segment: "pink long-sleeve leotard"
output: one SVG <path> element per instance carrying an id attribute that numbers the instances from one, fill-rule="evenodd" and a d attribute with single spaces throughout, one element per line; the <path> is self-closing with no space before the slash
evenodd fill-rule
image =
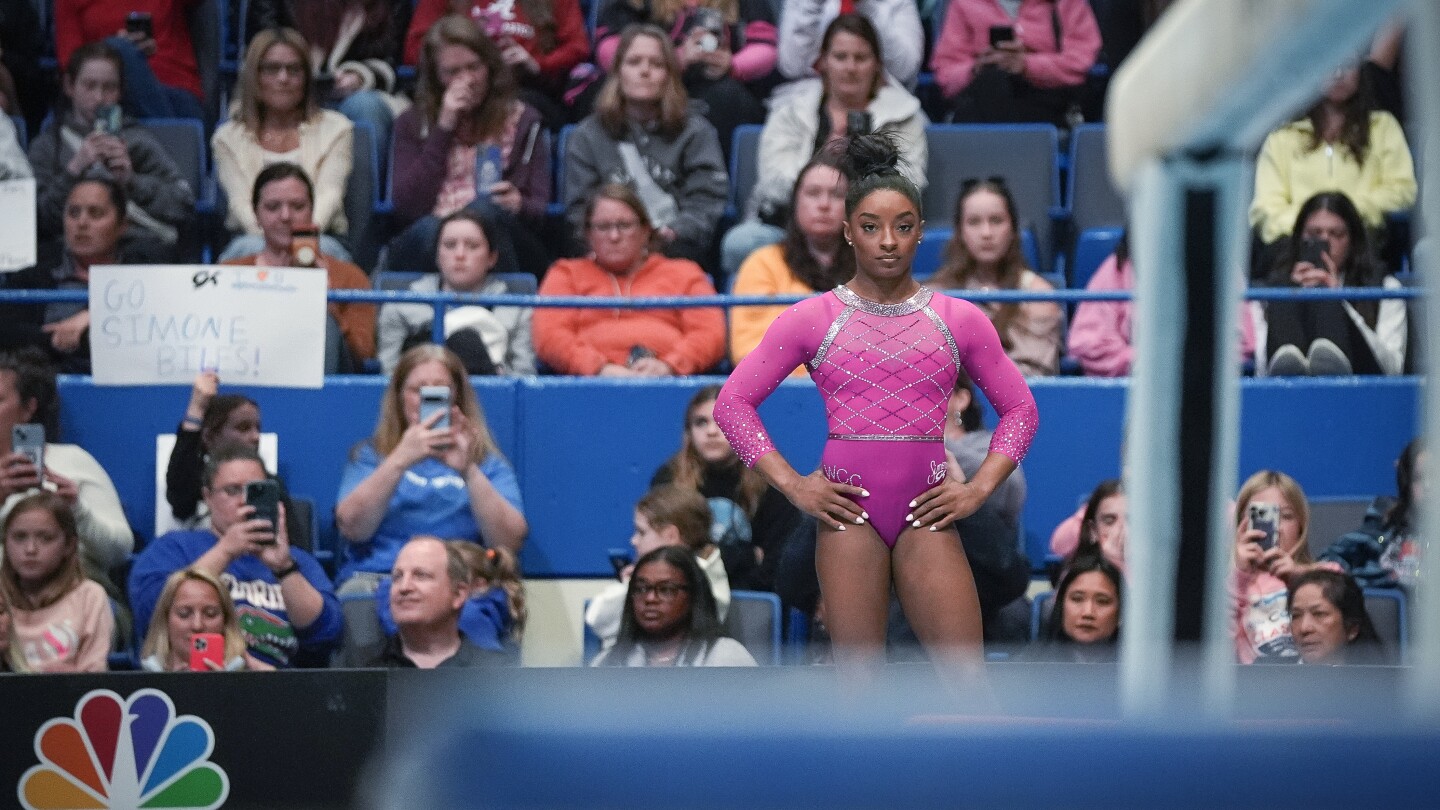
<path id="1" fill-rule="evenodd" d="M 843 286 L 789 308 L 771 325 L 759 347 L 736 367 L 717 398 L 714 418 L 738 454 L 750 466 L 775 448 L 755 409 L 797 365 L 804 364 L 818 387 L 826 407 L 830 435 L 822 454 L 822 469 L 829 480 L 864 487 L 869 497 L 856 497 L 882 540 L 892 548 L 904 527 L 910 501 L 942 480 L 947 472 L 943 435 L 947 402 L 962 364 L 1001 416 L 989 449 L 1021 462 L 1038 426 L 1038 411 L 1028 386 L 1005 352 L 987 315 L 970 303 L 922 289 L 906 301 L 888 305 L 867 301 Z"/>

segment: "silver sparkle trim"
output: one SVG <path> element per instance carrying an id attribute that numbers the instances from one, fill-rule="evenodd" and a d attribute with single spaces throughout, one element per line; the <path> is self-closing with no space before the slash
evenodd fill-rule
<path id="1" fill-rule="evenodd" d="M 944 337 L 950 350 L 951 356 L 957 369 L 962 367 L 957 345 L 947 325 L 936 312 L 927 302 L 922 308 L 922 310 Z"/>
<path id="2" fill-rule="evenodd" d="M 896 304 L 883 304 L 865 299 L 843 284 L 835 288 L 834 292 L 839 299 L 849 307 L 853 307 L 869 314 L 885 317 L 896 317 L 912 314 L 927 306 L 932 295 L 930 290 L 922 286 L 909 298 Z"/>
<path id="3" fill-rule="evenodd" d="M 943 437 L 901 435 L 877 434 L 845 434 L 829 433 L 827 438 L 837 440 L 870 441 L 922 442 L 943 442 Z"/>
<path id="4" fill-rule="evenodd" d="M 836 318 L 831 324 L 814 357 L 808 365 L 812 371 L 818 369 L 823 361 L 838 333 L 855 312 L 855 307 L 847 306 Z M 838 291 L 844 287 L 837 287 Z"/>

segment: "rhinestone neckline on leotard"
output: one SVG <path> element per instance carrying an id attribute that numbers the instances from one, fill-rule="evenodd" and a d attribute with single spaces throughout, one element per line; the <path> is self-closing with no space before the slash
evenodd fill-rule
<path id="1" fill-rule="evenodd" d="M 932 295 L 930 290 L 922 286 L 910 297 L 904 301 L 892 304 L 882 304 L 862 297 L 845 285 L 839 285 L 833 291 L 841 302 L 868 314 L 884 317 L 896 317 L 912 314 L 919 311 L 927 305 Z"/>

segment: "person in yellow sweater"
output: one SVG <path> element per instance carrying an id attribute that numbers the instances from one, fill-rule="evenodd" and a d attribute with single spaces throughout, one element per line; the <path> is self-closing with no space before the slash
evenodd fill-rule
<path id="1" fill-rule="evenodd" d="M 826 291 L 849 280 L 854 274 L 854 251 L 841 250 L 846 181 L 837 168 L 834 154 L 822 150 L 800 172 L 792 193 L 791 214 L 784 239 L 779 243 L 763 247 L 753 252 L 741 265 L 732 289 L 732 294 L 759 296 L 799 295 Z M 730 352 L 733 362 L 737 363 L 758 345 L 772 321 L 789 306 L 783 304 L 770 306 L 744 306 L 731 309 Z"/>
<path id="2" fill-rule="evenodd" d="M 1324 96 L 1304 116 L 1274 131 L 1266 138 L 1257 160 L 1254 197 L 1248 215 L 1262 242 L 1269 246 L 1290 235 L 1302 203 L 1319 192 L 1339 191 L 1351 198 L 1368 228 L 1379 229 L 1386 213 L 1408 209 L 1416 201 L 1417 187 L 1411 152 L 1399 122 L 1391 114 L 1377 108 L 1369 88 L 1361 81 L 1358 66 L 1339 70 L 1327 86 Z"/>

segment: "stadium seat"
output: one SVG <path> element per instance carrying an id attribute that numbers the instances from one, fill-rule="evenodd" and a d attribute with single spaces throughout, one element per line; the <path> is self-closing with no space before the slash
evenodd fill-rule
<path id="1" fill-rule="evenodd" d="M 339 597 L 344 619 L 344 635 L 342 645 L 336 652 L 331 662 L 332 666 L 353 668 L 362 667 L 378 653 L 386 641 L 386 635 L 380 623 L 376 607 L 376 600 L 374 594 L 348 594 Z"/>
<path id="2" fill-rule="evenodd" d="M 380 181 L 378 151 L 373 132 L 368 124 L 356 123 L 353 129 L 352 166 L 346 186 L 343 205 L 349 229 L 348 236 L 354 262 L 368 272 L 373 268 L 379 248 L 384 240 L 384 234 L 377 232 L 378 214 L 384 214 L 379 197 Z"/>
<path id="3" fill-rule="evenodd" d="M 1085 124 L 1072 131 L 1069 154 L 1069 172 L 1067 180 L 1067 205 L 1072 223 L 1077 232 L 1098 228 L 1123 228 L 1126 222 L 1125 202 L 1110 180 L 1105 126 L 1101 124 Z"/>
<path id="4" fill-rule="evenodd" d="M 21 116 L 10 116 L 13 125 L 16 133 L 17 143 L 22 151 L 28 151 L 28 136 L 25 119 Z"/>
<path id="5" fill-rule="evenodd" d="M 195 194 L 197 214 L 213 214 L 216 210 L 213 184 L 208 182 L 208 157 L 202 124 L 198 120 L 182 118 L 151 118 L 141 120 L 140 124 L 158 140 L 164 150 L 175 163 L 180 174 L 190 185 Z"/>
<path id="6" fill-rule="evenodd" d="M 1075 245 L 1074 257 L 1067 267 L 1069 288 L 1083 289 L 1103 262 L 1114 252 L 1123 232 L 1121 228 L 1096 228 L 1080 232 Z"/>
<path id="7" fill-rule="evenodd" d="M 553 171 L 555 187 L 553 197 L 554 201 L 549 205 L 547 213 L 552 217 L 563 218 L 565 213 L 565 181 L 566 153 L 569 136 L 574 129 L 576 125 L 568 124 L 561 128 L 555 141 L 554 172 Z"/>
<path id="8" fill-rule="evenodd" d="M 1394 663 L 1405 664 L 1408 659 L 1408 603 L 1405 593 L 1398 589 L 1386 589 L 1368 588 L 1364 590 L 1365 607 L 1378 636 L 1388 650 L 1394 653 Z"/>
<path id="9" fill-rule="evenodd" d="M 914 277 L 922 282 L 934 275 L 944 262 L 945 252 L 953 236 L 953 229 L 949 227 L 925 228 L 924 237 L 918 246 L 912 269 Z M 1020 232 L 1022 254 L 1027 265 L 1033 268 L 1039 268 L 1039 259 L 1035 235 L 1030 229 L 1025 229 Z M 1040 272 L 1041 275 L 1054 283 L 1054 276 Z M 1065 284 L 1056 284 L 1057 288 L 1065 288 Z"/>
<path id="10" fill-rule="evenodd" d="M 751 124 L 736 127 L 733 132 L 729 166 L 730 184 L 727 216 L 737 218 L 742 216 L 756 181 L 758 166 L 758 151 L 762 126 Z"/>
<path id="11" fill-rule="evenodd" d="M 1318 557 L 1343 535 L 1354 530 L 1360 526 L 1373 499 L 1369 496 L 1352 498 L 1314 497 L 1308 499 L 1309 513 L 1306 536 L 1313 557 Z"/>
<path id="12" fill-rule="evenodd" d="M 223 10 L 221 0 L 203 0 L 192 4 L 187 12 L 187 23 L 194 50 L 203 96 L 202 106 L 207 130 L 214 127 L 224 108 L 225 85 L 221 80 L 220 66 L 223 58 Z"/>
<path id="13" fill-rule="evenodd" d="M 789 607 L 786 614 L 787 622 L 785 637 L 788 658 L 791 663 L 804 663 L 810 638 L 811 620 L 810 616 L 798 608 Z"/>
<path id="14" fill-rule="evenodd" d="M 1055 591 L 1047 591 L 1035 596 L 1032 601 L 1031 632 L 1031 641 L 1040 640 L 1041 634 L 1049 620 L 1055 596 Z"/>
<path id="15" fill-rule="evenodd" d="M 923 199 L 926 221 L 934 226 L 952 226 L 956 203 L 963 181 L 973 178 L 1004 177 L 1016 202 L 1022 231 L 1033 232 L 1038 261 L 1033 265 L 1037 271 L 1050 270 L 1055 219 L 1063 217 L 1058 168 L 1058 132 L 1052 125 L 1040 124 L 987 125 L 932 125 L 926 128 L 928 148 L 928 183 Z"/>
<path id="16" fill-rule="evenodd" d="M 781 664 L 781 604 L 778 596 L 772 593 L 752 591 L 732 591 L 730 604 L 725 623 L 727 634 L 742 643 L 761 666 L 772 666 Z"/>

